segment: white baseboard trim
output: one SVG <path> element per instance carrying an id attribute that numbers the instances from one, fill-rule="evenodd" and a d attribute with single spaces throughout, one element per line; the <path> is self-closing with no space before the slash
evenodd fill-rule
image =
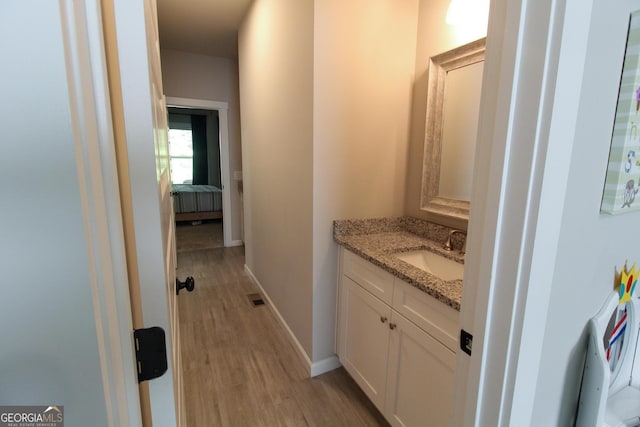
<path id="1" fill-rule="evenodd" d="M 333 355 L 329 357 L 317 362 L 312 362 L 310 372 L 311 378 L 325 373 L 331 371 L 340 367 L 341 365 L 337 356 Z"/>
<path id="2" fill-rule="evenodd" d="M 276 307 L 271 300 L 268 294 L 264 289 L 249 267 L 245 263 L 244 269 L 249 277 L 259 288 L 263 296 L 267 301 L 270 308 L 278 320 L 287 332 L 294 346 L 311 376 L 316 376 L 312 374 L 313 370 L 313 367 L 310 359 L 306 352 Z"/>
<path id="3" fill-rule="evenodd" d="M 243 240 L 232 240 L 228 246 L 226 247 L 231 247 L 242 246 L 244 244 Z"/>

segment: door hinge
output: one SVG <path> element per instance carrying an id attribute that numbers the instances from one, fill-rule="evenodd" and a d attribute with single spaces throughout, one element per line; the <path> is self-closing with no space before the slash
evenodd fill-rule
<path id="1" fill-rule="evenodd" d="M 461 329 L 460 332 L 460 346 L 461 350 L 465 352 L 466 354 L 471 355 L 472 351 L 472 349 L 473 335 L 465 330 Z"/>
<path id="2" fill-rule="evenodd" d="M 149 327 L 151 328 L 138 329 L 134 330 L 134 339 L 136 360 L 138 376 L 138 382 L 149 380 L 162 376 L 168 370 L 166 346 L 165 331 L 159 327 Z"/>

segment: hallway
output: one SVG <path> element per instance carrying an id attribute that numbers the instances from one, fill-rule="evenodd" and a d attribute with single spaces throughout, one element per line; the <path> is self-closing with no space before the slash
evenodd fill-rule
<path id="1" fill-rule="evenodd" d="M 192 293 L 181 291 L 179 300 L 183 369 L 187 422 L 188 427 L 234 426 L 389 426 L 384 419 L 342 368 L 312 379 L 308 377 L 301 359 L 287 335 L 267 305 L 253 306 L 248 295 L 259 291 L 244 272 L 244 247 L 179 250 L 177 277 L 182 280 L 189 275 L 195 277 L 196 287 Z M 191 239 L 202 231 L 203 240 L 217 240 L 199 226 L 179 226 L 177 230 L 177 243 L 179 248 L 186 235 Z"/>

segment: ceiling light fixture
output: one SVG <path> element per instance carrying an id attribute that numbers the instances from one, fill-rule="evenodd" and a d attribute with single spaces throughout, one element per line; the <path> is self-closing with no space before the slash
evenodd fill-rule
<path id="1" fill-rule="evenodd" d="M 446 23 L 451 26 L 455 27 L 457 31 L 463 32 L 470 37 L 469 40 L 480 38 L 486 36 L 490 0 L 451 0 L 447 12 L 446 19 Z"/>

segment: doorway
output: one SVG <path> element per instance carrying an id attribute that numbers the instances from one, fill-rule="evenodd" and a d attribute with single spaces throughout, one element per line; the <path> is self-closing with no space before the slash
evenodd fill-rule
<path id="1" fill-rule="evenodd" d="M 167 107 L 191 110 L 207 110 L 217 112 L 219 127 L 218 126 L 219 138 L 220 166 L 220 185 L 222 192 L 222 205 L 223 243 L 225 247 L 233 246 L 237 246 L 238 242 L 232 241 L 232 228 L 234 219 L 232 216 L 230 187 L 231 181 L 228 132 L 228 103 L 215 101 L 185 98 L 167 97 L 166 100 Z"/>

